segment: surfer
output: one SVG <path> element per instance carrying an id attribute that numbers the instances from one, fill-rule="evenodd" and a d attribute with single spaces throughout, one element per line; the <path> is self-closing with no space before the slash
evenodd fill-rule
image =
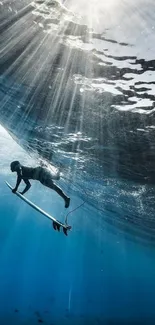
<path id="1" fill-rule="evenodd" d="M 10 164 L 10 168 L 12 172 L 17 172 L 17 180 L 15 188 L 11 191 L 14 193 L 16 192 L 22 180 L 25 182 L 26 185 L 25 189 L 19 194 L 24 194 L 29 190 L 31 186 L 30 179 L 36 180 L 40 181 L 43 185 L 50 188 L 54 190 L 64 199 L 65 203 L 65 208 L 68 208 L 70 204 L 70 198 L 66 196 L 66 195 L 62 190 L 61 188 L 56 185 L 53 181 L 53 179 L 55 179 L 59 180 L 60 178 L 60 174 L 58 173 L 55 175 L 53 175 L 51 170 L 47 167 L 39 166 L 34 168 L 32 167 L 28 167 L 21 165 L 19 161 L 14 161 Z"/>

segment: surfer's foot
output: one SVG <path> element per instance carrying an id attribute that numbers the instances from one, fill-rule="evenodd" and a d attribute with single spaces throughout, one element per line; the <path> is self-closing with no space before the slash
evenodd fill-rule
<path id="1" fill-rule="evenodd" d="M 68 196 L 65 201 L 65 208 L 68 208 L 70 204 L 70 198 Z"/>

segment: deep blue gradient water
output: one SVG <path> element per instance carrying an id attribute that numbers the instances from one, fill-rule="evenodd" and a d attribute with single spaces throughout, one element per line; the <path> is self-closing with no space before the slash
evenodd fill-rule
<path id="1" fill-rule="evenodd" d="M 155 149 L 155 120 L 154 116 L 155 99 L 154 20 L 155 10 L 153 1 L 122 2 L 110 0 L 104 3 L 68 0 L 60 2 L 52 0 L 21 0 L 11 1 L 3 0 L 0 5 L 0 198 L 0 324 L 7 325 L 45 324 L 50 325 L 155 324 Z M 71 198 L 70 208 L 66 211 L 63 200 L 53 191 L 42 186 L 39 182 L 33 181 L 31 189 L 24 195 L 63 223 L 68 212 L 68 222 L 73 227 L 66 238 L 62 232 L 54 231 L 51 222 L 14 195 L 6 185 L 5 180 L 15 187 L 16 175 L 10 172 L 10 162 L 14 160 L 18 160 L 25 166 L 37 166 L 42 162 L 60 169 L 61 177 L 57 183 Z"/>

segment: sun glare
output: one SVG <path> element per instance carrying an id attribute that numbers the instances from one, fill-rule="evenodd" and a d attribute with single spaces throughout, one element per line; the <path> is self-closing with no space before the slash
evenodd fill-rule
<path id="1" fill-rule="evenodd" d="M 91 0 L 87 1 L 81 0 L 76 1 L 74 0 L 66 0 L 64 5 L 72 11 L 79 14 L 83 19 L 84 24 L 85 23 L 90 27 L 94 29 L 95 27 L 99 27 L 100 25 L 104 25 L 104 26 L 110 21 L 118 14 L 120 9 L 120 5 L 123 6 L 123 3 L 120 2 L 120 0 L 105 0 L 107 1 Z"/>

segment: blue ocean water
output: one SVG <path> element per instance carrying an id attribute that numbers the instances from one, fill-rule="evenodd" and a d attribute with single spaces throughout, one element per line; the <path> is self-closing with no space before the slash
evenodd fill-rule
<path id="1" fill-rule="evenodd" d="M 104 3 L 68 0 L 60 2 L 52 0 L 18 1 L 9 1 L 5 0 L 0 3 L 0 191 L 1 198 L 0 212 L 0 325 L 16 325 L 37 324 L 60 325 L 141 324 L 155 324 L 155 182 L 155 153 L 154 86 L 155 82 L 154 37 L 154 5 L 152 0 L 148 2 L 137 0 L 137 4 L 110 0 Z M 60 170 L 61 178 L 57 183 L 71 198 L 70 208 L 65 209 L 63 200 L 53 191 L 32 180 L 31 190 L 24 195 L 63 223 L 68 213 L 68 222 L 72 227 L 67 237 L 61 232 L 54 231 L 51 222 L 14 195 L 6 185 L 5 180 L 15 187 L 16 175 L 10 171 L 10 162 L 17 159 L 25 166 L 35 166 L 43 162 Z"/>

